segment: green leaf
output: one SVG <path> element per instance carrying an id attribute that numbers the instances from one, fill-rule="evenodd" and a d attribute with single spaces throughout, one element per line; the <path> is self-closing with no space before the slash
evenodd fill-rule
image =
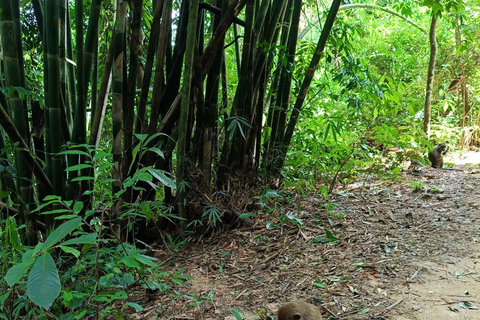
<path id="1" fill-rule="evenodd" d="M 76 214 L 66 214 L 68 215 L 63 215 L 55 217 L 54 220 L 68 220 L 78 217 L 78 215 Z"/>
<path id="2" fill-rule="evenodd" d="M 164 185 L 170 188 L 175 189 L 176 189 L 176 185 L 174 181 L 171 179 L 161 170 L 156 169 L 152 168 L 147 168 L 147 171 L 154 177 L 158 180 Z"/>
<path id="3" fill-rule="evenodd" d="M 234 316 L 236 320 L 243 320 L 243 318 L 237 310 L 231 310 L 231 312 Z"/>
<path id="4" fill-rule="evenodd" d="M 82 211 L 84 205 L 82 201 L 76 201 L 73 208 L 73 211 L 78 214 L 79 213 Z"/>
<path id="5" fill-rule="evenodd" d="M 78 258 L 80 256 L 81 252 L 78 250 L 77 249 L 62 245 L 59 245 L 59 246 L 65 253 L 69 253 L 74 255 L 74 256 Z"/>
<path id="6" fill-rule="evenodd" d="M 103 158 L 107 158 L 112 156 L 112 154 L 108 152 L 97 152 L 94 156 L 92 160 L 95 161 L 96 161 Z M 113 162 L 112 165 L 114 165 Z"/>
<path id="7" fill-rule="evenodd" d="M 49 309 L 53 302 L 59 295 L 61 291 L 61 283 L 55 263 L 50 253 L 46 252 L 38 258 L 37 258 L 29 274 L 27 285 L 27 295 L 36 304 L 46 309 Z"/>
<path id="8" fill-rule="evenodd" d="M 13 290 L 8 290 L 8 291 L 0 296 L 0 307 L 3 312 L 3 306 L 5 306 L 5 302 L 7 298 L 8 298 L 10 294 Z M 6 318 L 1 318 L 4 319 L 9 319 L 5 317 Z"/>
<path id="9" fill-rule="evenodd" d="M 143 142 L 148 136 L 148 134 L 135 134 L 135 137 L 140 141 L 138 142 Z"/>
<path id="10" fill-rule="evenodd" d="M 94 180 L 94 178 L 89 176 L 80 176 L 82 177 L 77 177 L 72 179 L 71 181 L 74 182 L 83 181 L 90 180 Z"/>
<path id="11" fill-rule="evenodd" d="M 72 166 L 66 168 L 65 171 L 69 172 L 71 171 L 75 171 L 88 168 L 92 168 L 92 165 L 90 164 L 81 164 Z"/>
<path id="12" fill-rule="evenodd" d="M 156 133 L 154 134 L 147 139 L 144 143 L 144 145 L 148 145 L 150 142 L 152 140 L 160 136 L 164 136 L 167 137 L 169 136 L 164 133 Z"/>
<path id="13" fill-rule="evenodd" d="M 138 179 L 140 181 L 152 181 L 152 175 L 146 172 L 139 172 L 135 174 L 134 173 L 134 178 Z"/>
<path id="14" fill-rule="evenodd" d="M 357 312 L 357 314 L 367 314 L 370 310 L 370 308 L 365 308 Z"/>
<path id="15" fill-rule="evenodd" d="M 80 150 L 66 150 L 61 152 L 60 152 L 56 155 L 83 155 L 89 157 L 90 157 L 90 154 L 84 151 Z"/>
<path id="16" fill-rule="evenodd" d="M 125 256 L 127 257 L 122 258 L 120 262 L 121 262 L 127 266 L 127 267 L 136 268 L 140 266 L 140 265 L 134 258 L 130 256 Z"/>
<path id="17" fill-rule="evenodd" d="M 46 215 L 49 214 L 54 214 L 70 212 L 72 210 L 68 209 L 54 209 L 56 210 L 52 210 L 41 212 L 40 214 Z"/>
<path id="18" fill-rule="evenodd" d="M 150 148 L 146 151 L 150 151 L 155 153 L 162 158 L 165 158 L 164 154 L 160 149 L 156 147 L 151 147 L 153 148 Z"/>
<path id="19" fill-rule="evenodd" d="M 318 287 L 323 289 L 327 288 L 327 284 L 324 282 L 319 280 L 315 280 L 314 283 L 314 285 Z"/>
<path id="20" fill-rule="evenodd" d="M 144 310 L 142 306 L 136 303 L 130 302 L 125 303 L 126 306 L 134 307 L 135 311 L 139 312 Z"/>
<path id="21" fill-rule="evenodd" d="M 157 265 L 154 261 L 158 260 L 158 259 L 144 255 L 135 255 L 134 258 L 139 262 L 145 265 L 150 265 L 148 266 L 156 267 Z"/>
<path id="22" fill-rule="evenodd" d="M 82 224 L 81 218 L 75 218 L 77 219 L 73 219 L 66 222 L 61 225 L 51 233 L 45 241 L 43 250 L 45 251 L 60 241 L 68 234 L 74 230 Z"/>
<path id="23" fill-rule="evenodd" d="M 15 219 L 12 217 L 8 217 L 5 223 L 5 233 L 6 239 L 5 237 L 5 242 L 10 244 L 14 249 L 23 251 L 23 246 L 21 243 L 20 237 L 18 231 L 18 230 L 13 219 Z"/>
<path id="24" fill-rule="evenodd" d="M 253 212 L 246 212 L 248 213 L 243 213 L 238 217 L 241 218 L 249 218 L 255 215 L 254 214 Z"/>
<path id="25" fill-rule="evenodd" d="M 11 287 L 17 283 L 24 275 L 35 261 L 35 258 L 34 258 L 30 256 L 30 258 L 23 262 L 14 266 L 8 270 L 4 278 L 9 286 Z M 31 251 L 33 250 L 28 250 Z"/>
<path id="26" fill-rule="evenodd" d="M 62 245 L 82 244 L 96 244 L 97 239 L 97 235 L 96 233 L 93 233 L 89 234 L 81 235 L 80 237 L 72 239 L 70 239 L 62 243 Z"/>
<path id="27" fill-rule="evenodd" d="M 39 211 L 45 207 L 55 203 L 61 203 L 61 199 L 50 199 L 49 196 L 44 198 L 44 201 L 48 201 L 47 202 L 40 205 L 38 207 L 31 211 L 32 213 L 35 212 Z"/>

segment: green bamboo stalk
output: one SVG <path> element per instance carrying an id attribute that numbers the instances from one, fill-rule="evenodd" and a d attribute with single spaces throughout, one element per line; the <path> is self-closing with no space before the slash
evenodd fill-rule
<path id="1" fill-rule="evenodd" d="M 293 7 L 293 10 L 289 11 L 290 15 L 289 16 L 288 22 L 283 24 L 289 26 L 285 31 L 285 45 L 288 49 L 287 56 L 287 61 L 286 65 L 282 64 L 280 68 L 281 72 L 280 82 L 278 87 L 277 98 L 273 119 L 270 145 L 273 146 L 273 152 L 282 148 L 283 140 L 285 134 L 286 118 L 289 105 L 291 84 L 297 40 L 300 16 L 301 12 L 302 2 L 301 0 L 292 0 L 288 7 Z M 267 170 L 271 170 L 275 167 L 279 167 L 278 157 L 272 157 L 272 161 L 268 162 Z M 278 171 L 282 168 L 275 168 Z"/>
<path id="2" fill-rule="evenodd" d="M 67 62 L 66 58 L 67 34 L 67 28 L 69 28 L 67 13 L 67 0 L 59 0 L 59 71 L 60 93 L 61 113 L 61 120 L 62 132 L 64 141 L 71 141 L 71 132 L 72 116 L 69 95 L 67 80 Z"/>
<path id="3" fill-rule="evenodd" d="M 23 56 L 19 20 L 19 3 L 16 1 L 0 0 L 0 33 L 2 52 L 4 59 L 5 83 L 6 87 L 24 87 L 25 83 L 23 65 Z M 21 197 L 19 222 L 28 225 L 25 232 L 28 244 L 34 244 L 37 240 L 35 218 L 28 212 L 35 204 L 32 180 L 32 172 L 29 167 L 28 162 L 21 156 L 21 150 L 17 149 L 15 152 L 15 163 L 17 170 L 16 184 L 17 192 Z M 20 97 L 17 91 L 14 90 L 7 99 L 8 114 L 13 118 L 13 124 L 24 141 L 29 141 L 30 138 L 26 104 L 25 100 Z"/>
<path id="4" fill-rule="evenodd" d="M 115 165 L 112 169 L 112 177 L 114 181 L 112 183 L 112 193 L 114 194 L 120 191 L 122 184 L 121 169 L 122 147 L 122 110 L 124 98 L 123 94 L 124 82 L 123 84 L 125 53 L 125 34 L 126 12 L 126 1 L 120 0 L 117 3 L 116 19 L 114 29 L 114 48 L 113 53 L 114 57 L 113 70 L 113 78 L 112 89 L 113 93 L 112 114 L 112 131 L 113 137 L 112 148 L 113 160 Z"/>
<path id="5" fill-rule="evenodd" d="M 68 76 L 69 96 L 70 100 L 68 105 L 69 109 L 66 110 L 67 115 L 67 119 L 69 119 L 69 127 L 72 127 L 74 125 L 72 124 L 73 120 L 72 117 L 76 99 L 75 76 L 75 67 L 73 63 L 74 59 L 73 52 L 72 36 L 71 23 L 70 10 L 67 10 L 67 29 L 66 27 L 67 35 L 67 58 L 71 61 L 68 65 Z"/>
<path id="6" fill-rule="evenodd" d="M 236 93 L 234 99 L 230 116 L 231 118 L 235 117 L 242 118 L 251 123 L 252 118 L 248 111 L 251 110 L 250 105 L 252 102 L 252 89 L 251 85 L 253 65 L 253 50 L 256 46 L 255 39 L 252 34 L 255 15 L 255 0 L 248 0 L 246 7 L 245 19 L 244 38 L 239 77 Z M 238 124 L 242 127 L 243 135 L 240 133 L 239 129 L 235 129 L 234 135 L 232 141 L 226 140 L 225 143 L 232 143 L 228 157 L 221 157 L 228 160 L 228 165 L 224 162 L 223 169 L 228 167 L 231 172 L 235 172 L 241 168 L 244 159 L 243 155 L 245 148 L 246 142 L 244 137 L 248 131 L 248 127 Z"/>
<path id="7" fill-rule="evenodd" d="M 160 28 L 160 24 L 162 13 L 163 4 L 163 0 L 161 0 L 156 2 L 153 20 L 150 33 L 149 44 L 147 54 L 143 80 L 139 102 L 136 122 L 135 127 L 135 133 L 139 134 L 147 132 L 146 109 L 148 94 L 150 87 L 153 64 L 155 59 L 155 55 Z"/>
<path id="8" fill-rule="evenodd" d="M 93 0 L 90 9 L 89 20 L 83 51 L 83 65 L 82 71 L 78 71 L 77 79 L 81 76 L 83 87 L 81 93 L 83 97 L 77 102 L 77 109 L 74 114 L 79 114 L 80 118 L 75 118 L 73 141 L 81 143 L 86 143 L 87 140 L 86 135 L 86 107 L 88 94 L 88 90 L 90 82 L 93 62 L 96 58 L 98 54 L 96 49 L 97 45 L 99 23 L 102 0 Z M 91 101 L 91 105 L 95 105 L 97 101 Z M 91 112 L 91 117 L 93 118 L 95 112 Z M 80 96 L 79 88 L 77 88 L 78 94 Z M 97 89 L 92 87 L 92 91 Z M 80 21 L 84 20 L 82 17 Z M 81 68 L 77 67 L 78 70 Z M 77 49 L 78 54 L 80 54 Z"/>
<path id="9" fill-rule="evenodd" d="M 218 113 L 220 75 L 223 62 L 223 54 L 224 50 L 223 45 L 217 47 L 213 64 L 208 73 L 205 94 L 205 127 L 202 131 L 203 147 L 202 155 L 204 156 L 200 160 L 200 166 L 204 176 L 204 180 L 208 185 L 211 180 L 211 173 L 212 161 L 215 143 L 217 136 L 215 130 L 219 112 Z M 214 22 L 213 31 L 218 27 L 222 16 L 215 15 Z M 217 1 L 217 5 L 225 10 L 228 5 L 228 2 L 224 0 Z"/>
<path id="10" fill-rule="evenodd" d="M 157 132 L 158 121 L 160 114 L 164 115 L 166 111 L 164 107 L 161 111 L 161 102 L 162 94 L 164 87 L 164 66 L 166 54 L 168 34 L 169 33 L 171 12 L 172 8 L 172 0 L 164 0 L 164 6 L 162 12 L 162 23 L 160 27 L 160 31 L 157 50 L 157 55 L 155 63 L 155 72 L 153 86 L 154 89 L 152 95 L 152 105 L 156 107 L 151 110 L 148 132 L 151 136 Z"/>
<path id="11" fill-rule="evenodd" d="M 133 160 L 132 146 L 133 142 L 134 105 L 135 105 L 137 71 L 139 59 L 139 49 L 143 34 L 141 30 L 142 13 L 143 5 L 143 0 L 135 0 L 133 4 L 133 15 L 131 25 L 130 56 L 128 79 L 126 86 L 127 96 L 126 94 L 125 104 L 123 108 L 124 146 L 123 173 L 122 176 L 126 177 L 130 175 L 129 169 Z M 123 196 L 124 202 L 131 202 L 131 192 L 125 192 Z"/>
<path id="12" fill-rule="evenodd" d="M 198 15 L 198 0 L 192 0 L 189 7 L 187 41 L 185 55 L 185 66 L 182 91 L 182 101 L 179 122 L 179 133 L 177 145 L 177 203 L 178 213 L 180 217 L 186 219 L 185 200 L 185 188 L 180 185 L 184 183 L 185 175 L 184 173 L 185 167 L 186 154 L 185 156 L 186 145 L 190 138 L 186 136 L 188 117 L 190 106 L 190 94 L 193 66 L 193 61 L 196 38 L 196 31 Z M 188 221 L 184 220 L 184 227 Z"/>
<path id="13" fill-rule="evenodd" d="M 58 25 L 59 11 L 58 0 L 50 0 L 45 2 L 45 20 L 46 32 L 45 36 L 48 72 L 45 75 L 47 82 L 47 88 L 45 96 L 45 106 L 48 111 L 48 118 L 50 127 L 49 136 L 46 143 L 50 145 L 50 151 L 52 154 L 52 176 L 50 179 L 53 185 L 53 193 L 56 195 L 64 195 L 65 181 L 64 177 L 65 163 L 64 156 L 57 155 L 61 150 L 63 143 L 64 145 L 63 135 L 59 126 L 62 121 L 62 103 L 60 99 L 59 64 L 59 36 Z"/>
<path id="14" fill-rule="evenodd" d="M 18 151 L 26 163 L 30 172 L 34 175 L 39 183 L 41 188 L 45 190 L 47 193 L 51 193 L 53 189 L 52 185 L 48 178 L 43 170 L 42 166 L 33 155 L 32 155 L 26 142 L 18 130 L 15 124 L 11 119 L 7 112 L 4 108 L 2 104 L 0 104 L 0 126 L 4 129 L 12 143 L 13 144 L 18 144 Z"/>

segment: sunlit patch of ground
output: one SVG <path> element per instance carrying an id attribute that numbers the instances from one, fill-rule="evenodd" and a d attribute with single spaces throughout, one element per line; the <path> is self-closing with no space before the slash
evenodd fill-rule
<path id="1" fill-rule="evenodd" d="M 468 151 L 462 153 L 458 152 L 448 155 L 445 156 L 445 161 L 450 163 L 454 163 L 456 165 L 462 165 L 467 164 L 480 165 L 480 152 L 476 152 Z"/>

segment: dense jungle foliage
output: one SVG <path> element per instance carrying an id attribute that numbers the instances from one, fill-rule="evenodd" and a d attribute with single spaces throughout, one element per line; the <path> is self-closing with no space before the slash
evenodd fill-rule
<path id="1" fill-rule="evenodd" d="M 145 252 L 155 242 L 174 248 L 184 243 L 185 234 L 206 234 L 255 223 L 255 212 L 266 212 L 278 202 L 288 203 L 290 193 L 318 193 L 327 198 L 337 184 L 348 183 L 367 171 L 391 177 L 402 171 L 405 160 L 429 165 L 424 155 L 435 143 L 447 141 L 451 150 L 479 147 L 478 85 L 480 2 L 451 0 L 356 1 L 246 0 L 188 1 L 0 0 L 0 201 L 1 311 L 0 318 L 53 317 L 61 319 L 102 318 L 119 313 L 110 303 L 126 298 L 129 287 L 135 284 L 151 290 L 171 290 L 170 283 L 182 283 L 187 277 L 180 271 L 174 274 L 163 273 L 158 263 Z M 131 307 L 141 309 L 139 304 L 131 303 Z"/>

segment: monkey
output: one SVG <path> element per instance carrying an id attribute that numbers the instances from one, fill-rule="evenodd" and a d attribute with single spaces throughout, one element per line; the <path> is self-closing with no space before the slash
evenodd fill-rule
<path id="1" fill-rule="evenodd" d="M 429 151 L 428 156 L 433 168 L 442 168 L 443 166 L 443 155 L 446 153 L 447 147 L 445 143 L 440 143 L 431 150 Z"/>
<path id="2" fill-rule="evenodd" d="M 278 320 L 323 320 L 322 316 L 320 312 L 319 308 L 312 304 L 301 301 L 292 301 L 294 302 L 289 302 L 283 305 L 278 311 Z"/>

